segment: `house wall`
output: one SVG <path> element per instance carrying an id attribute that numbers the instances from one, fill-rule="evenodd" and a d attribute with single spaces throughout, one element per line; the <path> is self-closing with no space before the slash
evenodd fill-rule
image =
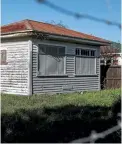
<path id="1" fill-rule="evenodd" d="M 109 66 L 110 65 L 122 65 L 122 54 L 120 53 L 113 53 L 113 56 L 111 57 L 106 57 L 108 56 L 104 57 L 106 56 L 101 56 L 101 65 L 107 65 L 107 61 L 110 60 Z"/>
<path id="2" fill-rule="evenodd" d="M 122 65 L 122 57 L 117 57 L 118 63 L 118 65 Z"/>
<path id="3" fill-rule="evenodd" d="M 100 50 L 98 46 L 90 47 L 91 46 L 86 46 L 86 48 L 96 49 L 97 54 L 96 63 L 96 75 L 77 76 L 73 75 L 75 74 L 75 55 L 74 57 L 76 47 L 85 47 L 79 44 L 74 44 L 63 42 L 52 41 L 44 40 L 43 41 L 39 40 L 33 39 L 32 44 L 33 42 L 32 51 L 32 92 L 33 94 L 42 93 L 59 93 L 70 92 L 79 91 L 96 90 L 100 90 L 100 59 L 98 58 L 100 55 Z M 61 76 L 43 77 L 39 77 L 37 76 L 38 68 L 38 44 L 42 44 L 42 43 L 46 44 L 50 44 L 66 46 L 66 70 L 67 76 Z"/>
<path id="4" fill-rule="evenodd" d="M 4 93 L 14 94 L 21 95 L 29 95 L 29 60 L 29 54 L 30 49 L 29 48 L 30 42 L 28 39 L 24 39 L 20 38 L 22 39 L 10 40 L 2 40 L 1 47 L 1 49 L 7 50 L 7 65 L 0 65 L 1 69 L 1 92 Z"/>

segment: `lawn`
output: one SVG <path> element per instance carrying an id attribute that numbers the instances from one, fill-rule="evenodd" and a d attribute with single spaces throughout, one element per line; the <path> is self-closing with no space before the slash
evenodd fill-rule
<path id="1" fill-rule="evenodd" d="M 88 136 L 94 128 L 97 132 L 101 132 L 117 124 L 117 119 L 116 115 L 120 110 L 120 105 L 116 107 L 116 103 L 120 98 L 120 89 L 115 89 L 113 90 L 106 90 L 94 92 L 85 92 L 82 94 L 78 93 L 66 94 L 59 94 L 51 96 L 47 95 L 34 95 L 29 97 L 25 96 L 20 96 L 8 95 L 2 94 L 1 99 L 1 113 L 2 135 L 2 142 L 26 142 L 30 143 L 37 142 L 41 143 L 42 142 L 69 142 L 76 139 Z M 103 139 L 97 141 L 99 142 L 120 142 L 120 132 L 117 132 L 111 135 L 110 135 Z"/>

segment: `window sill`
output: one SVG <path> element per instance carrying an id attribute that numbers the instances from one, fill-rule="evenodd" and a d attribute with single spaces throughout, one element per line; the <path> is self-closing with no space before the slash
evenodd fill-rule
<path id="1" fill-rule="evenodd" d="M 74 74 L 74 76 L 79 77 L 91 77 L 96 76 L 97 78 L 98 74 L 88 74 L 84 75 L 80 74 Z"/>
<path id="2" fill-rule="evenodd" d="M 41 78 L 48 77 L 52 77 L 50 78 L 55 77 L 68 77 L 68 75 L 67 74 L 59 75 L 44 75 L 38 74 L 37 77 L 43 77 Z"/>

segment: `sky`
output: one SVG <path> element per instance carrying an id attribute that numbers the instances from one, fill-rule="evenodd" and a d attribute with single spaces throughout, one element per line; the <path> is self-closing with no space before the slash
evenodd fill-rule
<path id="1" fill-rule="evenodd" d="M 114 26 L 106 25 L 106 24 L 86 19 L 75 19 L 74 17 L 63 14 L 56 11 L 55 10 L 48 7 L 43 4 L 39 4 L 36 0 L 1 0 L 1 25 L 5 25 L 11 23 L 19 21 L 26 19 L 29 19 L 38 21 L 49 22 L 54 21 L 55 23 L 59 23 L 60 21 L 70 29 L 71 29 L 88 34 L 90 34 L 109 40 L 117 42 L 121 40 L 120 30 L 118 27 Z M 96 17 L 105 19 L 121 23 L 121 0 L 47 0 L 66 9 L 79 13 L 88 14 Z"/>

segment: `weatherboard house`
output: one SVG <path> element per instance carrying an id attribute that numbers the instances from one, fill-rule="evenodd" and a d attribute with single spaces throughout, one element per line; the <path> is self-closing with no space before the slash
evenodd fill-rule
<path id="1" fill-rule="evenodd" d="M 71 30 L 58 26 L 41 22 L 30 20 L 24 20 L 18 22 L 6 25 L 1 27 L 1 48 L 0 52 L 1 56 L 0 64 L 1 72 L 1 83 L 0 87 L 2 93 L 5 93 L 21 95 L 27 95 L 49 93 L 65 93 L 79 91 L 100 90 L 100 46 L 110 45 L 109 41 L 93 36 Z"/>

